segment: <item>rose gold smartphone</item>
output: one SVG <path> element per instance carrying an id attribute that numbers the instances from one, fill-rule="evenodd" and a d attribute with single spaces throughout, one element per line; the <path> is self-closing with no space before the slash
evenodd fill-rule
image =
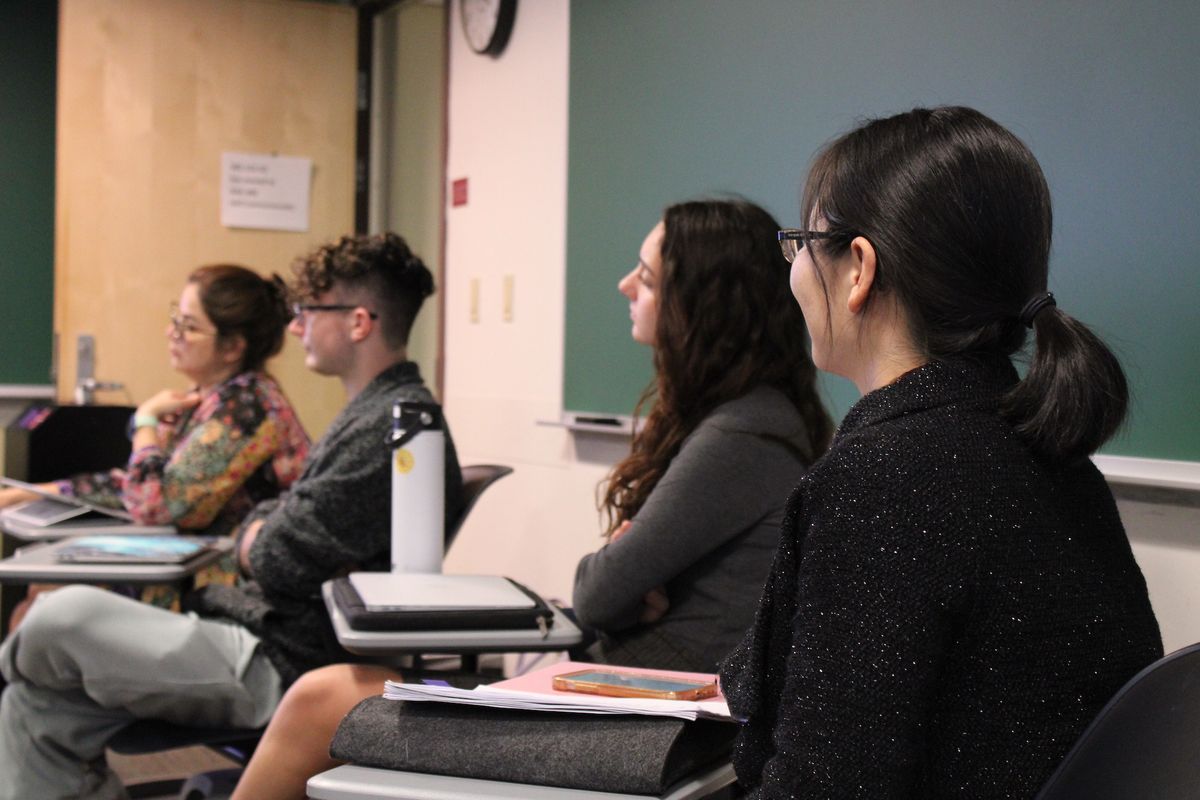
<path id="1" fill-rule="evenodd" d="M 674 700 L 698 700 L 715 696 L 718 690 L 714 680 L 707 681 L 672 678 L 643 673 L 598 669 L 588 669 L 554 676 L 552 683 L 555 690 L 619 697 L 632 697 Z"/>

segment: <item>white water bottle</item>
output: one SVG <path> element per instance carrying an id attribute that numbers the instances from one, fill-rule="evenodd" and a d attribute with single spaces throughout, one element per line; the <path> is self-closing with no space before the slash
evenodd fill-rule
<path id="1" fill-rule="evenodd" d="M 414 401 L 397 401 L 393 407 L 393 426 L 388 442 L 392 452 L 391 531 L 391 553 L 392 573 L 441 573 L 444 547 L 444 479 L 445 441 L 444 424 L 440 408 L 434 404 Z"/>

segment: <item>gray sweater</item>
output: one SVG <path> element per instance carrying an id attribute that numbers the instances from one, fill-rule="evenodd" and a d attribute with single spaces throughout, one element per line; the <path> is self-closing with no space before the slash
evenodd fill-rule
<path id="1" fill-rule="evenodd" d="M 391 426 L 391 408 L 397 399 L 435 402 L 422 382 L 416 363 L 402 362 L 382 372 L 341 411 L 310 453 L 301 477 L 279 499 L 260 503 L 243 525 L 259 518 L 264 523 L 248 555 L 254 577 L 234 587 L 208 585 L 189 598 L 189 607 L 207 616 L 221 617 L 240 623 L 261 639 L 264 650 L 287 684 L 309 669 L 350 658 L 336 642 L 319 590 L 324 580 L 356 570 L 387 571 L 390 565 L 390 523 L 391 457 L 386 438 Z M 462 504 L 461 474 L 452 440 L 447 427 L 445 462 L 446 520 L 456 519 Z"/>
<path id="2" fill-rule="evenodd" d="M 600 658 L 614 664 L 712 672 L 749 629 L 776 545 L 787 496 L 813 460 L 802 418 L 788 399 L 775 388 L 759 387 L 746 395 L 717 407 L 688 437 L 624 535 L 581 560 L 576 571 L 573 602 L 579 621 L 600 632 Z M 650 625 L 637 622 L 645 594 L 656 588 L 665 588 L 670 606 L 665 616 Z"/>

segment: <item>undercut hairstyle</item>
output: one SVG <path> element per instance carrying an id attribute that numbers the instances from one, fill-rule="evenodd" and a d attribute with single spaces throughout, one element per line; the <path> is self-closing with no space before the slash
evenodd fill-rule
<path id="1" fill-rule="evenodd" d="M 391 348 L 398 349 L 406 345 L 414 321 L 424 301 L 435 290 L 432 274 L 419 257 L 412 252 L 403 238 L 393 232 L 372 235 L 345 236 L 298 259 L 293 265 L 294 274 L 293 291 L 299 298 L 309 298 L 337 289 L 378 315 L 384 339 Z"/>
<path id="2" fill-rule="evenodd" d="M 793 402 L 804 423 L 808 441 L 800 455 L 806 465 L 826 451 L 834 428 L 817 395 L 816 380 L 804 318 L 789 288 L 789 267 L 776 241 L 779 223 L 764 209 L 739 198 L 684 202 L 668 207 L 663 214 L 662 271 L 658 284 L 658 310 L 654 352 L 655 378 L 638 403 L 636 414 L 651 406 L 628 456 L 613 469 L 603 493 L 602 505 L 607 514 L 609 534 L 636 514 L 666 471 L 687 436 L 718 406 L 763 385 L 777 388 Z"/>
<path id="3" fill-rule="evenodd" d="M 823 261 L 842 255 L 856 236 L 866 237 L 876 251 L 875 295 L 892 294 L 907 317 L 912 341 L 928 359 L 995 352 L 1011 358 L 1025 347 L 1027 328 L 1020 316 L 1027 303 L 1047 291 L 1052 225 L 1050 194 L 1040 166 L 1027 146 L 1009 131 L 975 109 L 942 106 L 871 120 L 830 143 L 814 160 L 802 197 L 802 218 L 810 228 L 822 220 L 833 237 L 808 243 L 823 286 Z M 1126 416 L 1128 387 L 1117 358 L 1086 326 L 1054 306 L 1046 306 L 1031 320 L 1036 337 L 1027 375 L 1005 398 L 1002 411 L 1034 452 L 1051 459 L 1070 459 L 1089 455 L 1114 434 Z"/>
<path id="4" fill-rule="evenodd" d="M 227 344 L 235 337 L 242 337 L 245 347 L 239 371 L 262 370 L 266 361 L 281 350 L 286 329 L 291 317 L 286 286 L 278 274 L 267 280 L 246 267 L 230 264 L 217 264 L 198 267 L 188 276 L 188 282 L 196 285 L 201 306 L 217 331 L 218 344 Z"/>

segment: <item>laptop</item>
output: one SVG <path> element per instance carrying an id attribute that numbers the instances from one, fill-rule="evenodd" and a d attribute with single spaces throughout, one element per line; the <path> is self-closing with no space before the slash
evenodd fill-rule
<path id="1" fill-rule="evenodd" d="M 38 485 L 6 477 L 0 476 L 0 485 L 22 489 L 38 495 L 38 499 L 15 505 L 0 512 L 0 517 L 34 527 L 47 527 L 54 524 L 92 514 L 98 514 L 128 522 L 133 522 L 133 516 L 123 509 L 116 509 L 93 503 L 77 497 L 54 494 L 45 490 Z"/>

